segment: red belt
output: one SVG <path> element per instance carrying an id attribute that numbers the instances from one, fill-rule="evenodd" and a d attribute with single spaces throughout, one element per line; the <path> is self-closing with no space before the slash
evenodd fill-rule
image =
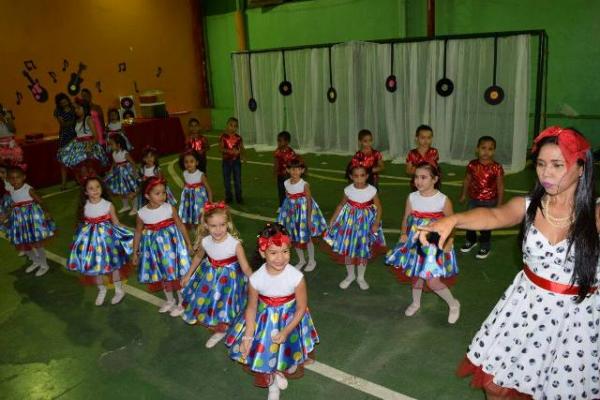
<path id="1" fill-rule="evenodd" d="M 283 297 L 271 297 L 260 295 L 259 294 L 259 299 L 263 302 L 269 306 L 279 306 L 284 304 L 290 301 L 295 299 L 295 294 L 291 294 L 291 295 Z"/>
<path id="2" fill-rule="evenodd" d="M 94 140 L 93 136 L 86 136 L 82 137 L 76 137 L 76 140 L 80 142 L 85 142 L 92 141 Z"/>
<path id="3" fill-rule="evenodd" d="M 154 224 L 144 224 L 144 228 L 147 229 L 155 231 L 171 226 L 175 223 L 174 219 L 170 218 Z"/>
<path id="4" fill-rule="evenodd" d="M 536 285 L 548 291 L 559 294 L 572 295 L 578 295 L 579 291 L 579 287 L 574 285 L 568 285 L 554 282 L 541 277 L 533 272 L 527 265 L 524 265 L 523 271 L 529 280 Z M 588 293 L 594 293 L 597 289 L 597 287 L 591 287 Z"/>
<path id="5" fill-rule="evenodd" d="M 238 261 L 238 260 L 237 256 L 233 256 L 225 259 L 217 260 L 207 256 L 208 259 L 212 266 L 217 268 L 219 267 L 223 267 L 230 264 Z"/>
<path id="6" fill-rule="evenodd" d="M 91 218 L 85 217 L 84 220 L 85 223 L 94 224 L 98 224 L 103 222 L 107 222 L 112 220 L 110 214 L 105 214 L 107 215 L 99 216 L 101 217 Z"/>
<path id="7" fill-rule="evenodd" d="M 359 202 L 356 202 L 348 199 L 347 202 L 349 204 L 353 207 L 355 208 L 364 209 L 369 207 L 375 203 L 371 200 L 363 203 Z"/>
<path id="8" fill-rule="evenodd" d="M 306 196 L 307 195 L 303 192 L 299 192 L 301 193 L 289 194 L 291 193 L 286 193 L 287 197 L 290 199 L 298 199 Z"/>
<path id="9" fill-rule="evenodd" d="M 14 208 L 29 205 L 34 203 L 33 199 L 28 201 L 24 201 L 16 203 L 13 203 L 12 206 Z"/>
<path id="10" fill-rule="evenodd" d="M 196 189 L 194 188 L 199 188 L 203 186 L 203 183 L 201 182 L 197 183 L 190 184 L 186 183 L 185 185 L 185 188 Z"/>
<path id="11" fill-rule="evenodd" d="M 411 215 L 418 218 L 429 219 L 437 219 L 442 218 L 445 216 L 443 212 L 425 212 L 413 211 L 412 210 Z"/>
<path id="12" fill-rule="evenodd" d="M 124 165 L 125 165 L 129 162 L 128 161 L 125 161 L 121 162 L 115 162 L 115 165 L 119 166 Z"/>

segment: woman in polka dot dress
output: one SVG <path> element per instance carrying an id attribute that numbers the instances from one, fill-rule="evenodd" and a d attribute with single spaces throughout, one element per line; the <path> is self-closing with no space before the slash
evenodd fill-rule
<path id="1" fill-rule="evenodd" d="M 134 252 L 132 263 L 139 266 L 138 273 L 139 281 L 148 285 L 150 291 L 163 290 L 167 300 L 159 309 L 160 313 L 170 312 L 181 306 L 182 301 L 180 279 L 184 277 L 190 267 L 189 251 L 191 251 L 191 243 L 185 227 L 181 221 L 175 208 L 166 202 L 165 180 L 157 177 L 152 177 L 145 181 L 142 190 L 148 203 L 138 211 L 133 247 Z M 177 291 L 179 303 L 176 303 L 172 293 Z"/>
<path id="2" fill-rule="evenodd" d="M 226 340 L 231 358 L 245 365 L 255 376 L 255 385 L 269 388 L 268 400 L 279 400 L 280 390 L 287 388 L 287 376 L 291 378 L 303 376 L 303 363 L 309 362 L 319 338 L 307 306 L 306 284 L 302 273 L 289 264 L 291 240 L 284 228 L 277 223 L 266 227 L 260 234 L 258 240 L 258 253 L 265 262 L 250 278 L 248 304 L 245 313 L 239 315 L 229 331 Z"/>
<path id="3" fill-rule="evenodd" d="M 190 324 L 201 324 L 214 332 L 206 343 L 206 348 L 211 348 L 224 338 L 227 330 L 234 319 L 245 307 L 247 295 L 247 278 L 253 273 L 245 255 L 244 250 L 232 222 L 228 207 L 221 201 L 220 203 L 205 203 L 201 223 L 198 228 L 196 244 L 197 251 L 192 261 L 192 266 L 182 281 L 183 288 L 183 319 Z"/>
<path id="4" fill-rule="evenodd" d="M 525 219 L 522 244 L 524 265 L 473 339 L 468 352 L 458 371 L 459 376 L 473 375 L 472 385 L 484 389 L 488 399 L 524 398 L 543 399 L 600 399 L 600 297 L 598 290 L 600 245 L 599 241 L 600 211 L 595 204 L 593 172 L 593 160 L 589 144 L 582 135 L 574 130 L 550 127 L 538 135 L 532 148 L 538 180 L 529 198 L 516 197 L 503 206 L 493 209 L 479 208 L 442 219 L 422 229 L 421 240 L 426 243 L 425 231 L 439 232 L 441 247 L 454 227 L 465 229 L 493 229 L 515 225 Z"/>

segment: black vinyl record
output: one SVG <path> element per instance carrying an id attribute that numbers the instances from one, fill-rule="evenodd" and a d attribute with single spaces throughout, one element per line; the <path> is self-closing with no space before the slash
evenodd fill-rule
<path id="1" fill-rule="evenodd" d="M 504 93 L 503 89 L 499 86 L 495 85 L 491 85 L 493 86 L 488 87 L 484 93 L 484 99 L 488 104 L 493 105 L 497 105 L 501 103 L 503 101 L 504 97 Z"/>
<path id="2" fill-rule="evenodd" d="M 336 88 L 330 87 L 327 92 L 327 98 L 330 103 L 334 103 L 337 99 L 337 93 L 335 89 Z"/>
<path id="3" fill-rule="evenodd" d="M 279 86 L 279 91 L 283 96 L 287 96 L 291 94 L 292 92 L 292 86 L 291 82 L 285 80 L 281 82 Z"/>
<path id="4" fill-rule="evenodd" d="M 392 93 L 396 91 L 397 89 L 397 81 L 396 76 L 392 74 L 393 75 L 388 76 L 385 83 L 386 89 L 387 91 Z"/>
<path id="5" fill-rule="evenodd" d="M 436 84 L 436 91 L 439 95 L 443 97 L 447 97 L 452 94 L 454 89 L 454 85 L 452 81 L 446 76 L 446 72 L 447 50 L 447 39 L 444 43 L 443 67 L 443 78 L 439 80 Z"/>
<path id="6" fill-rule="evenodd" d="M 248 102 L 248 107 L 251 112 L 255 112 L 257 109 L 257 103 L 253 95 L 252 73 L 251 62 L 251 53 L 248 53 L 248 72 L 249 76 L 250 92 L 250 98 Z"/>
<path id="7" fill-rule="evenodd" d="M 249 99 L 248 103 L 248 107 L 250 111 L 255 112 L 257 109 L 257 103 L 256 101 L 253 97 Z"/>

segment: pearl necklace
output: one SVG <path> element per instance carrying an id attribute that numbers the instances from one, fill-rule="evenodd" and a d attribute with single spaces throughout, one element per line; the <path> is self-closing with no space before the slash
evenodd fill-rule
<path id="1" fill-rule="evenodd" d="M 550 199 L 548 195 L 545 200 L 542 201 L 542 205 L 545 211 L 545 217 L 548 222 L 552 225 L 556 227 L 563 228 L 569 226 L 573 221 L 573 217 L 572 212 L 569 216 L 560 218 L 552 216 L 550 212 Z"/>

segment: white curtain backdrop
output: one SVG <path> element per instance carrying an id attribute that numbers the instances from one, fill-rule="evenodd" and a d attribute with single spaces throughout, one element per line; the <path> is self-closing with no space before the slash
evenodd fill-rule
<path id="1" fill-rule="evenodd" d="M 283 79 L 282 52 L 256 53 L 235 53 L 232 58 L 234 75 L 235 105 L 245 143 L 258 149 L 271 149 L 275 146 L 277 133 L 287 129 L 292 135 L 292 146 L 302 152 L 317 152 L 352 155 L 357 149 L 357 134 L 360 129 L 369 129 L 374 133 L 375 147 L 384 152 L 387 158 L 403 162 L 408 151 L 415 146 L 415 129 L 422 124 L 433 126 L 435 147 L 439 149 L 442 163 L 465 164 L 473 158 L 477 139 L 483 135 L 491 135 L 497 140 L 496 158 L 509 171 L 518 171 L 525 166 L 526 156 L 530 87 L 530 35 L 521 35 L 498 39 L 497 84 L 505 90 L 505 100 L 494 107 L 483 100 L 484 89 L 492 85 L 494 38 L 450 40 L 447 45 L 447 77 L 454 82 L 454 91 L 450 97 L 440 97 L 435 90 L 436 82 L 443 77 L 444 41 L 434 41 L 393 44 L 394 58 L 394 72 L 398 81 L 398 90 L 392 94 L 385 90 L 385 81 L 390 72 L 390 44 L 351 42 L 332 46 L 333 85 L 339 95 L 335 104 L 328 103 L 326 95 L 329 85 L 329 60 L 327 48 L 292 50 L 285 53 L 287 79 L 293 84 L 293 94 L 284 98 L 277 88 Z M 258 104 L 257 112 L 251 112 L 247 105 L 250 98 L 249 57 L 251 62 L 254 97 Z"/>

